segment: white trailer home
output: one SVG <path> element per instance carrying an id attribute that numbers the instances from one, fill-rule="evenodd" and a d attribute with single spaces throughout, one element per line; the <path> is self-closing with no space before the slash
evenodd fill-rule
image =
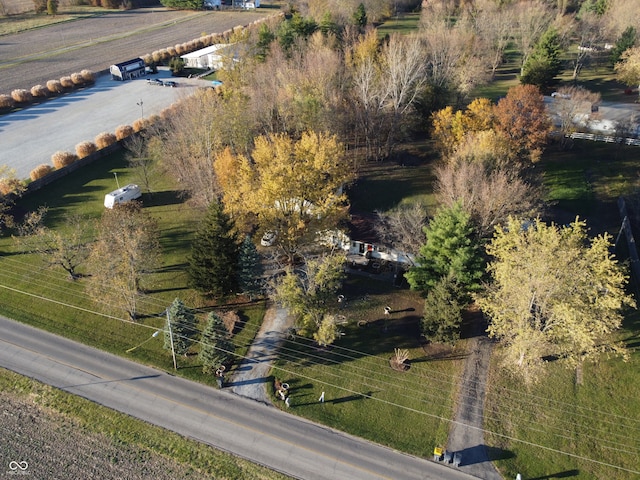
<path id="1" fill-rule="evenodd" d="M 130 184 L 109 193 L 105 195 L 104 204 L 105 208 L 112 208 L 118 204 L 124 203 L 140 198 L 142 194 L 138 185 L 134 184 Z"/>

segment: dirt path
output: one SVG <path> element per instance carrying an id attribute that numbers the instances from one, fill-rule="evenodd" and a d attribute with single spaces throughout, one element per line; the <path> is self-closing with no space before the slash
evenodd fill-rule
<path id="1" fill-rule="evenodd" d="M 288 314 L 287 310 L 277 305 L 271 305 L 266 312 L 261 328 L 256 337 L 245 358 L 236 372 L 226 385 L 233 393 L 265 403 L 270 405 L 271 401 L 267 393 L 268 380 L 272 362 L 276 359 L 277 349 L 283 338 L 283 334 L 292 324 L 292 319 Z"/>
<path id="2" fill-rule="evenodd" d="M 485 480 L 502 480 L 502 476 L 498 472 L 489 459 L 488 452 L 484 441 L 483 422 L 483 414 L 485 394 L 485 384 L 488 372 L 492 343 L 484 336 L 476 336 L 470 340 L 470 353 L 466 360 L 462 383 L 459 395 L 458 408 L 450 430 L 447 446 L 448 450 L 462 453 L 461 470 Z"/>

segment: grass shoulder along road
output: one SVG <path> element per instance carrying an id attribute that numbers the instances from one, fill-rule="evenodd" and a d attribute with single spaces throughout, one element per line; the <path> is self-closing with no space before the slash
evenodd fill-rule
<path id="1" fill-rule="evenodd" d="M 213 478 L 246 480 L 284 480 L 288 477 L 203 444 L 107 408 L 85 399 L 42 384 L 4 369 L 0 369 L 0 400 L 3 406 L 3 414 L 0 422 L 3 432 L 3 456 L 6 461 L 27 462 L 27 473 L 35 478 L 55 478 L 59 480 L 90 478 L 141 480 L 151 478 L 159 480 Z M 68 442 L 71 434 L 73 441 Z"/>

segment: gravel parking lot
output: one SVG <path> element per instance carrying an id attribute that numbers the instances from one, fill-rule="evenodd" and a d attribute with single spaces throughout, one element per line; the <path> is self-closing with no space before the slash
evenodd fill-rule
<path id="1" fill-rule="evenodd" d="M 0 117 L 0 165 L 6 165 L 16 170 L 19 178 L 28 178 L 30 170 L 43 163 L 51 165 L 51 155 L 58 150 L 75 152 L 75 145 L 83 141 L 93 141 L 100 132 L 114 132 L 118 125 L 131 125 L 136 119 L 158 113 L 171 104 L 183 97 L 192 93 L 195 89 L 210 85 L 210 82 L 195 79 L 179 78 L 172 78 L 168 69 L 160 69 L 158 73 L 149 77 L 167 80 L 171 79 L 178 84 L 175 88 L 149 84 L 145 78 L 125 82 L 113 81 L 109 75 L 100 76 L 94 86 L 62 96 L 24 110 Z"/>

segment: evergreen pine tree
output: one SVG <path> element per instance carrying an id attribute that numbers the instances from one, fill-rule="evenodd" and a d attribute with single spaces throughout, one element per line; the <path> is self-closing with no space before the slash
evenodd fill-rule
<path id="1" fill-rule="evenodd" d="M 425 302 L 424 314 L 421 323 L 421 332 L 428 339 L 434 342 L 445 343 L 453 343 L 460 338 L 460 326 L 462 322 L 462 314 L 464 307 L 464 302 L 461 302 L 459 298 L 460 293 L 458 287 L 452 277 L 446 276 L 437 281 L 426 297 Z"/>
<path id="2" fill-rule="evenodd" d="M 168 315 L 168 322 L 170 322 L 171 332 L 173 339 L 173 347 L 176 354 L 185 354 L 193 342 L 193 338 L 197 331 L 196 324 L 196 319 L 194 313 L 184 305 L 180 299 L 176 298 L 169 308 Z M 171 348 L 171 338 L 169 334 L 169 324 L 164 330 L 164 348 L 170 350 Z"/>
<path id="3" fill-rule="evenodd" d="M 634 47 L 636 43 L 636 30 L 633 26 L 628 26 L 625 30 L 620 37 L 616 42 L 614 47 L 611 51 L 611 60 L 613 66 L 619 61 L 622 54 L 623 53 L 630 48 Z"/>
<path id="4" fill-rule="evenodd" d="M 368 20 L 365 7 L 363 3 L 360 3 L 356 9 L 353 15 L 353 21 L 354 25 L 362 29 L 366 27 Z"/>
<path id="5" fill-rule="evenodd" d="M 250 300 L 254 296 L 259 294 L 262 290 L 262 278 L 264 271 L 259 254 L 255 245 L 251 240 L 250 236 L 246 236 L 240 248 L 238 260 L 238 279 L 239 291 L 249 296 Z"/>
<path id="6" fill-rule="evenodd" d="M 427 292 L 437 284 L 442 277 L 449 277 L 461 287 L 463 294 L 479 289 L 479 282 L 482 276 L 484 263 L 478 247 L 471 222 L 470 216 L 462 207 L 458 201 L 451 207 L 440 209 L 428 226 L 424 228 L 427 240 L 425 244 L 421 247 L 418 261 L 419 265 L 410 269 L 405 275 L 412 289 Z"/>
<path id="7" fill-rule="evenodd" d="M 550 28 L 541 37 L 532 55 L 524 66 L 521 81 L 524 84 L 528 84 L 535 85 L 542 89 L 546 88 L 553 84 L 557 75 L 561 72 L 562 68 L 561 56 L 562 50 L 560 38 L 558 33 L 554 28 Z"/>
<path id="8" fill-rule="evenodd" d="M 210 206 L 207 214 L 196 234 L 193 243 L 187 271 L 189 276 L 189 285 L 204 295 L 221 296 L 236 291 L 237 287 L 236 274 L 235 270 L 238 262 L 238 248 L 237 235 L 232 231 L 233 225 L 230 219 L 224 212 L 221 203 L 214 201 Z"/>
<path id="9" fill-rule="evenodd" d="M 207 374 L 213 373 L 221 366 L 232 358 L 235 347 L 220 316 L 213 312 L 209 312 L 207 319 L 207 325 L 202 334 L 199 358 L 203 365 L 203 372 Z"/>

